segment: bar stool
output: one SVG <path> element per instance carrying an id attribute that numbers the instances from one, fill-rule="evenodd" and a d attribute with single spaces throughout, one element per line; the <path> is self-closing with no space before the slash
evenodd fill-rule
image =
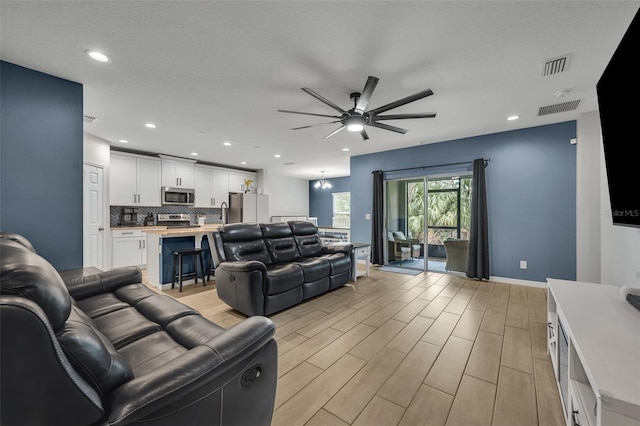
<path id="1" fill-rule="evenodd" d="M 199 260 L 200 265 L 200 269 L 202 276 L 203 286 L 206 286 L 206 281 L 204 268 L 203 249 L 197 249 L 177 250 L 172 252 L 174 257 L 173 261 L 172 290 L 174 286 L 177 277 L 179 280 L 179 292 L 182 292 L 183 280 L 185 274 L 183 272 L 183 261 L 185 257 L 192 256 L 194 261 L 195 284 L 198 281 L 197 264 Z"/>

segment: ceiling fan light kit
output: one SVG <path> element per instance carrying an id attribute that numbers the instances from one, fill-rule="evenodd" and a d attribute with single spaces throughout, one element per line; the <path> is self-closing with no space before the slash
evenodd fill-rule
<path id="1" fill-rule="evenodd" d="M 366 109 L 379 79 L 373 76 L 369 76 L 361 93 L 357 92 L 350 93 L 350 98 L 354 103 L 353 109 L 345 110 L 336 104 L 308 88 L 300 89 L 342 114 L 340 115 L 331 115 L 285 110 L 278 110 L 278 112 L 333 118 L 334 121 L 292 128 L 291 131 L 329 124 L 340 123 L 340 127 L 323 138 L 329 138 L 346 128 L 352 132 L 359 132 L 363 140 L 369 139 L 365 126 L 369 126 L 403 134 L 408 130 L 379 122 L 385 120 L 393 120 L 423 118 L 434 118 L 436 113 L 393 114 L 385 115 L 378 115 L 390 110 L 429 96 L 433 95 L 432 89 L 427 89 L 377 108 L 370 110 Z"/>

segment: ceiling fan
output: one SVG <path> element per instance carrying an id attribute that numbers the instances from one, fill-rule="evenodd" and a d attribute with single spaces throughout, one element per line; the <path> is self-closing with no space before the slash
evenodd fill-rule
<path id="1" fill-rule="evenodd" d="M 350 94 L 350 98 L 354 103 L 354 108 L 346 110 L 308 88 L 302 88 L 303 91 L 338 111 L 341 115 L 331 115 L 284 110 L 277 110 L 280 112 L 334 118 L 334 121 L 293 128 L 290 130 L 295 130 L 336 123 L 341 123 L 340 127 L 323 138 L 328 139 L 344 129 L 355 132 L 359 132 L 364 140 L 370 139 L 363 126 L 369 126 L 404 134 L 408 130 L 379 122 L 386 120 L 392 120 L 435 117 L 436 113 L 393 114 L 387 115 L 378 115 L 390 110 L 429 96 L 433 94 L 430 88 L 377 108 L 366 111 L 367 106 L 379 79 L 373 76 L 369 76 L 361 93 L 355 92 Z"/>

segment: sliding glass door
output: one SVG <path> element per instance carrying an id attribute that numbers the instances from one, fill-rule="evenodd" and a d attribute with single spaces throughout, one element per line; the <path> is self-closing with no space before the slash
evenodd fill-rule
<path id="1" fill-rule="evenodd" d="M 468 239 L 470 220 L 470 190 L 471 176 L 425 176 L 417 178 L 391 180 L 386 182 L 386 205 L 385 220 L 387 245 L 386 264 L 396 267 L 444 272 L 447 258 L 444 241 L 448 239 Z"/>

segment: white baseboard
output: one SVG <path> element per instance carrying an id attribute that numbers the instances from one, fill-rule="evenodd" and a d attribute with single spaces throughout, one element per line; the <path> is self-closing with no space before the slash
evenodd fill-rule
<path id="1" fill-rule="evenodd" d="M 502 283 L 517 285 L 535 287 L 543 288 L 547 288 L 547 282 L 532 281 L 528 280 L 524 280 L 512 278 L 498 277 L 494 276 L 490 276 L 489 281 L 492 281 Z"/>

